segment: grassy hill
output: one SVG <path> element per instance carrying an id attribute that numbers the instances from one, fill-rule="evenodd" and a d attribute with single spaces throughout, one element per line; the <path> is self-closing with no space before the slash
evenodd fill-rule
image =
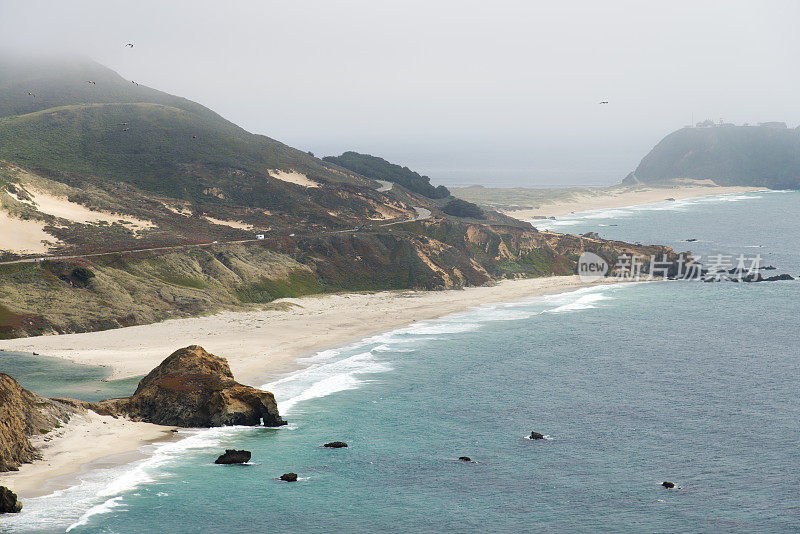
<path id="1" fill-rule="evenodd" d="M 96 103 L 127 103 L 148 102 L 178 108 L 221 121 L 228 122 L 209 109 L 190 100 L 150 88 L 125 79 L 107 67 L 83 57 L 48 57 L 7 55 L 0 52 L 0 117 L 22 115 L 55 107 Z"/>
<path id="2" fill-rule="evenodd" d="M 268 137 L 250 133 L 195 102 L 132 83 L 105 67 L 85 59 L 12 59 L 0 57 L 0 158 L 33 168 L 54 170 L 121 181 L 151 192 L 199 202 L 215 202 L 223 198 L 242 204 L 264 207 L 278 207 L 280 192 L 269 186 L 269 171 L 280 170 L 301 173 L 320 183 L 339 182 L 371 187 L 370 183 L 352 173 L 334 172 L 320 160 Z"/>
<path id="3" fill-rule="evenodd" d="M 265 182 L 270 169 L 283 169 L 302 172 L 320 181 L 331 180 L 330 173 L 306 154 L 263 136 L 253 135 L 232 124 L 207 115 L 154 103 L 114 103 L 61 106 L 27 114 L 0 119 L 0 157 L 23 165 L 108 178 L 132 184 L 145 190 L 178 198 L 185 198 L 197 201 L 214 201 L 218 196 L 202 193 L 209 188 L 218 188 L 226 198 L 263 205 L 269 204 L 266 191 L 244 197 L 240 195 L 245 185 L 242 174 Z M 251 183 L 249 189 L 260 190 L 258 183 Z"/>
<path id="4" fill-rule="evenodd" d="M 712 180 L 719 185 L 761 186 L 776 189 L 800 189 L 800 129 L 770 126 L 725 126 L 697 128 L 684 128 L 668 135 L 653 148 L 643 159 L 632 175 L 626 178 L 626 183 L 655 183 L 679 179 Z"/>

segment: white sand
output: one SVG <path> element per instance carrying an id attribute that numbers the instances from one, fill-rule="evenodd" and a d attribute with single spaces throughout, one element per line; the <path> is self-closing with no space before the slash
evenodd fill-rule
<path id="1" fill-rule="evenodd" d="M 251 225 L 240 221 L 231 221 L 218 219 L 206 216 L 205 219 L 214 224 L 219 225 L 226 226 L 237 229 L 252 231 L 255 228 Z"/>
<path id="2" fill-rule="evenodd" d="M 227 358 L 238 381 L 258 386 L 283 371 L 291 369 L 297 357 L 421 320 L 434 318 L 485 303 L 514 301 L 525 297 L 568 290 L 584 286 L 577 276 L 502 281 L 495 286 L 442 291 L 406 291 L 315 296 L 276 301 L 292 305 L 288 311 L 272 310 L 240 312 L 225 312 L 205 317 L 169 320 L 159 323 L 90 333 L 35 337 L 0 341 L 0 348 L 65 358 L 78 363 L 108 366 L 112 371 L 112 379 L 144 375 L 175 350 L 193 344 L 199 344 L 216 355 Z"/>
<path id="3" fill-rule="evenodd" d="M 529 220 L 539 217 L 563 216 L 572 213 L 600 209 L 619 208 L 664 201 L 671 197 L 677 200 L 711 195 L 728 194 L 735 194 L 763 190 L 763 188 L 751 187 L 725 187 L 713 185 L 713 181 L 708 183 L 700 182 L 670 187 L 641 187 L 633 189 L 624 187 L 612 188 L 599 188 L 589 193 L 580 194 L 573 199 L 545 204 L 538 208 L 515 210 L 505 210 L 504 214 L 523 220 Z"/>
<path id="4" fill-rule="evenodd" d="M 305 175 L 301 173 L 292 171 L 292 172 L 277 170 L 268 171 L 270 176 L 277 179 L 305 187 L 310 188 L 315 187 L 319 187 L 318 183 L 310 179 Z"/>
<path id="5" fill-rule="evenodd" d="M 55 244 L 58 240 L 44 231 L 44 222 L 33 220 L 25 220 L 13 217 L 0 208 L 0 251 L 6 251 L 16 253 L 46 253 L 50 247 L 44 242 Z"/>
<path id="6" fill-rule="evenodd" d="M 48 434 L 32 437 L 31 442 L 42 453 L 43 459 L 29 464 L 22 464 L 17 472 L 8 472 L 0 474 L 0 485 L 9 487 L 23 498 L 46 494 L 71 485 L 74 481 L 69 479 L 68 475 L 79 473 L 83 465 L 113 455 L 132 452 L 156 439 L 165 439 L 172 436 L 170 427 L 118 419 L 108 416 L 101 416 L 93 412 L 88 412 L 84 414 L 73 416 L 68 424 L 61 428 L 51 430 Z M 62 483 L 52 480 L 56 478 Z"/>
<path id="7" fill-rule="evenodd" d="M 47 214 L 74 222 L 88 224 L 103 222 L 111 224 L 117 222 L 126 224 L 136 230 L 142 230 L 151 228 L 155 226 L 152 222 L 124 215 L 101 211 L 94 211 L 80 204 L 70 201 L 65 197 L 58 196 L 30 188 L 28 192 L 32 198 L 35 206 L 39 212 Z"/>

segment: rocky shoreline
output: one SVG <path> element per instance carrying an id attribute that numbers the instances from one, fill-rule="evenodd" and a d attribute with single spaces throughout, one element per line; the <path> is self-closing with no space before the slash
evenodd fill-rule
<path id="1" fill-rule="evenodd" d="M 25 465 L 42 459 L 42 453 L 32 444 L 31 439 L 69 424 L 70 420 L 90 413 L 122 420 L 190 428 L 237 425 L 258 426 L 279 426 L 287 424 L 280 416 L 273 394 L 236 382 L 226 360 L 207 352 L 201 346 L 193 345 L 174 352 L 140 381 L 139 386 L 132 396 L 93 403 L 72 399 L 42 397 L 25 389 L 11 376 L 0 373 L 0 472 L 17 471 Z M 16 511 L 16 496 L 11 489 L 0 486 L 6 505 L 0 513 Z"/>

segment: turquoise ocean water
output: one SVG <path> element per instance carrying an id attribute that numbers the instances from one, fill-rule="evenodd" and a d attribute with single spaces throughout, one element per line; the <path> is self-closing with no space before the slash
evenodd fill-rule
<path id="1" fill-rule="evenodd" d="M 795 532 L 800 530 L 800 361 L 796 318 L 800 315 L 800 281 L 755 284 L 668 282 L 610 285 L 474 309 L 389 332 L 309 357 L 305 368 L 264 386 L 274 392 L 290 425 L 279 429 L 229 428 L 182 432 L 178 441 L 148 446 L 148 457 L 133 464 L 85 473 L 80 484 L 49 496 L 27 500 L 21 516 L 0 518 L 0 531 L 79 532 L 527 532 L 545 529 L 558 532 L 757 532 Z M 543 224 L 572 233 L 596 231 L 605 237 L 669 245 L 701 254 L 760 254 L 780 271 L 800 276 L 800 193 L 771 192 L 730 195 L 583 214 Z M 89 370 L 68 388 L 50 382 L 40 366 L 64 364 L 29 362 L 19 379 L 28 387 L 87 397 L 102 394 Z M 218 467 L 212 463 L 222 449 L 236 447 L 253 451 L 251 465 Z M 291 470 L 301 475 L 297 483 L 282 483 L 275 478 Z M 328 450 L 320 446 L 335 439 L 349 442 L 348 449 Z M 0 370 L 15 374 L 15 359 L 5 357 Z M 549 438 L 535 442 L 525 438 L 534 429 Z M 665 479 L 678 485 L 673 491 L 659 486 Z M 122 392 L 132 384 L 104 386 Z M 457 461 L 466 454 L 473 463 Z"/>

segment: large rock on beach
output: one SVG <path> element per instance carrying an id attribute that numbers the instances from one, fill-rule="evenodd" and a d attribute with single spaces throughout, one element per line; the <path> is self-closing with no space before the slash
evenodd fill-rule
<path id="1" fill-rule="evenodd" d="M 109 400 L 98 403 L 98 407 L 137 420 L 164 425 L 184 427 L 213 427 L 233 425 L 258 426 L 279 426 L 287 424 L 279 415 L 276 402 L 272 393 L 241 384 L 235 381 L 227 360 L 209 353 L 199 346 L 194 345 L 176 351 L 141 380 L 133 396 L 126 398 Z"/>
<path id="2" fill-rule="evenodd" d="M 22 508 L 22 504 L 17 499 L 17 495 L 6 487 L 4 486 L 0 486 L 0 514 L 7 513 L 19 513 Z"/>

